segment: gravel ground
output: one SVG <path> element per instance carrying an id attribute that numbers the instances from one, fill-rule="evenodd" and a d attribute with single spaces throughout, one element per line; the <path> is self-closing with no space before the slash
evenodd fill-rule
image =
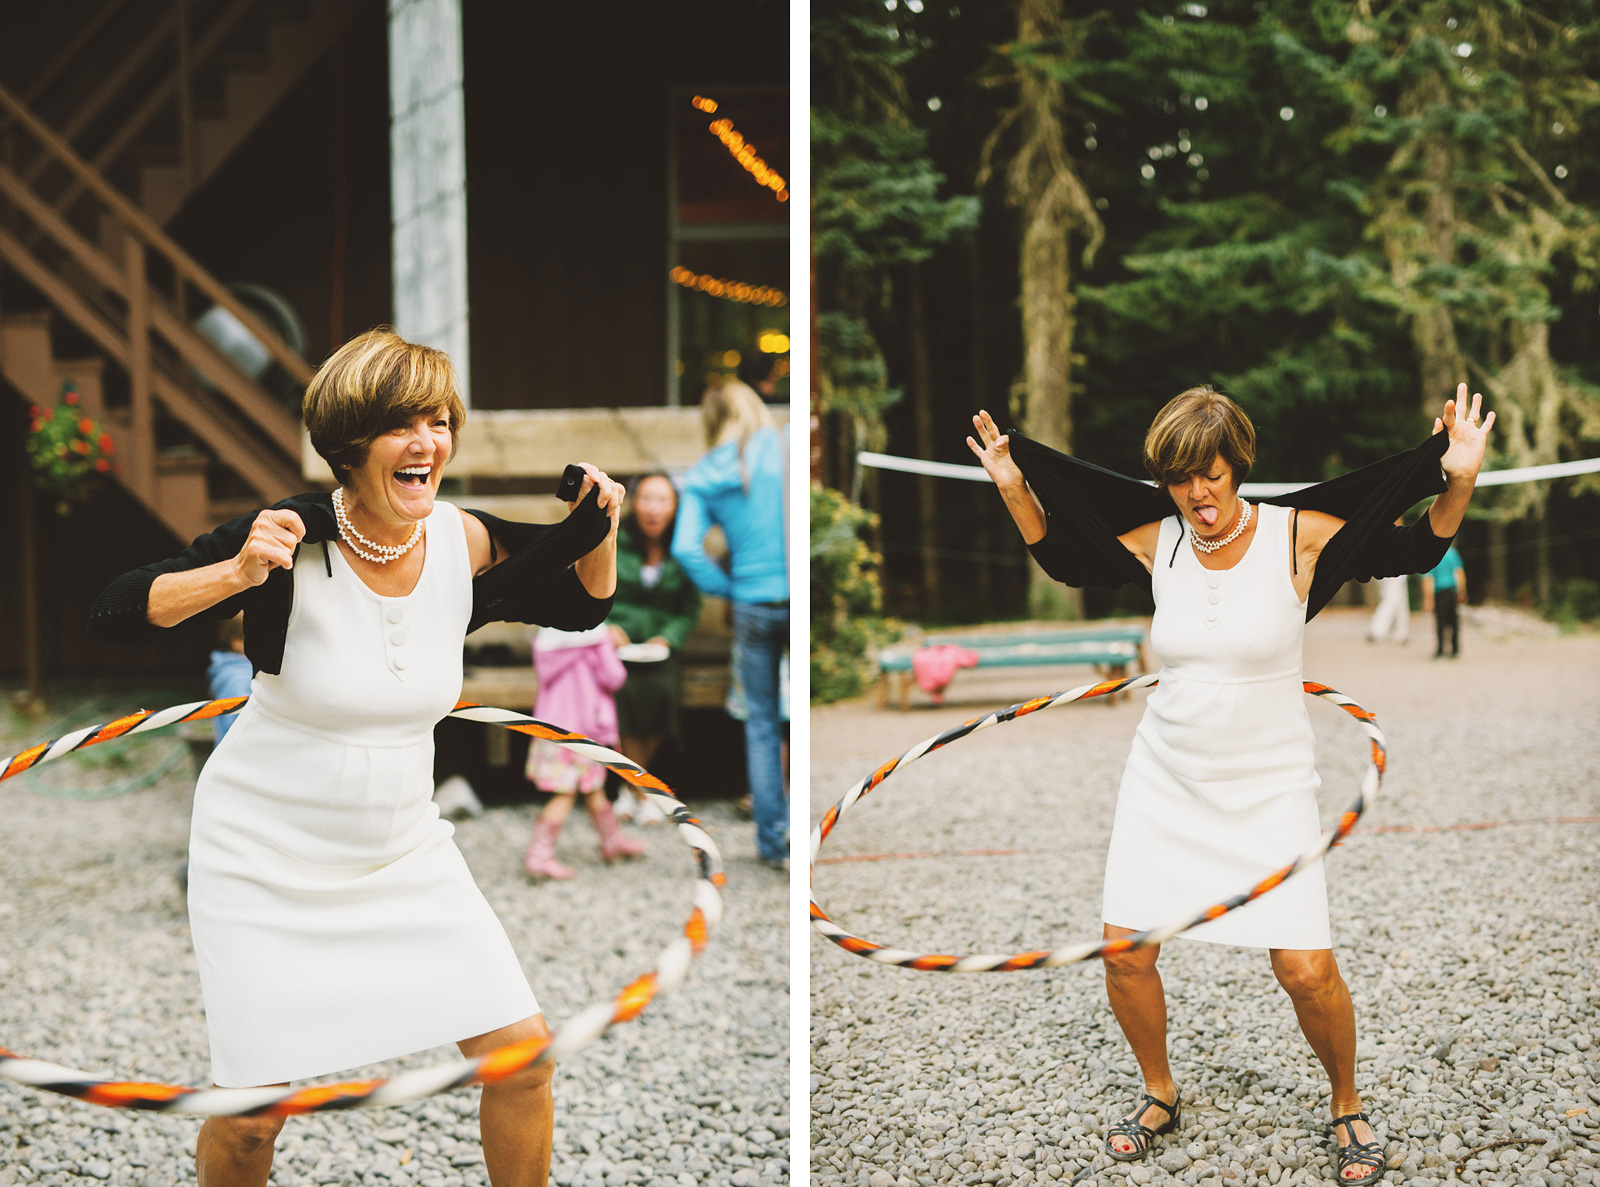
<path id="1" fill-rule="evenodd" d="M 209 1059 L 195 962 L 176 871 L 185 854 L 193 767 L 182 764 L 149 789 L 102 802 L 74 802 L 31 794 L 26 775 L 3 788 L 5 831 L 0 856 L 0 1045 L 19 1053 L 120 1076 L 190 1084 L 208 1083 Z M 789 1177 L 788 879 L 756 861 L 752 827 L 725 802 L 695 805 L 724 853 L 728 874 L 725 919 L 683 987 L 557 1068 L 553 1182 L 567 1187 L 787 1184 Z M 579 873 L 570 883 L 531 885 L 519 871 L 533 809 L 500 808 L 457 826 L 458 842 L 521 955 L 542 1007 L 554 1024 L 611 994 L 650 965 L 689 915 L 692 872 L 687 846 L 660 826 L 640 831 L 652 845 L 645 859 L 605 868 L 586 817 L 568 826 L 560 853 Z M 465 1089 L 406 1107 L 290 1119 L 279 1142 L 272 1183 L 452 1187 L 487 1183 L 476 1127 L 477 1089 Z M 200 1120 L 103 1109 L 0 1080 L 0 1184 L 193 1184 L 193 1151 Z M 460 1057 L 452 1046 L 366 1070 L 377 1075 Z M 13 719 L 6 754 L 45 736 Z"/>
<path id="2" fill-rule="evenodd" d="M 1308 628 L 1304 671 L 1373 709 L 1391 745 L 1384 797 L 1327 865 L 1336 954 L 1355 1000 L 1359 1036 L 1357 1085 L 1387 1147 L 1390 1183 L 1463 1180 L 1551 1187 L 1600 1183 L 1600 686 L 1600 635 L 1562 636 L 1511 612 L 1468 618 L 1460 661 L 1432 661 L 1432 622 L 1417 615 L 1408 648 L 1364 644 L 1365 612 L 1328 610 Z M 1107 1124 L 1127 1113 L 1141 1089 L 1136 1066 L 1106 1004 L 1099 964 L 1017 974 L 942 975 L 873 966 L 812 935 L 811 1182 L 873 1187 L 1112 1181 L 1298 1184 L 1332 1182 L 1326 1082 L 1260 952 L 1177 940 L 1163 952 L 1174 1072 L 1185 1096 L 1182 1124 L 1145 1163 L 1116 1164 L 1099 1152 Z M 1145 694 L 1125 704 L 1082 703 L 981 733 L 906 769 L 846 816 L 821 856 L 917 855 L 817 866 L 818 899 L 841 924 L 875 941 L 931 952 L 988 952 L 1050 947 L 1099 935 L 1099 893 L 1117 783 Z M 813 712 L 813 821 L 860 776 L 922 738 L 989 709 L 1090 679 L 1081 670 L 958 674 L 946 707 L 878 712 L 859 702 Z M 1325 822 L 1353 801 L 1364 757 L 1358 728 L 1335 708 L 1313 705 Z M 1521 1143 L 1468 1154 L 1503 1138 Z"/>

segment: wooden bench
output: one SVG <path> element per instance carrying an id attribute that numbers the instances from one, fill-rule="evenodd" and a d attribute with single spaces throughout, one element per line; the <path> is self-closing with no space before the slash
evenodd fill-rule
<path id="1" fill-rule="evenodd" d="M 1144 652 L 1145 632 L 1143 625 L 1116 624 L 1096 627 L 930 634 L 915 645 L 884 648 L 878 655 L 877 707 L 883 708 L 888 700 L 891 675 L 898 680 L 898 698 L 901 711 L 908 711 L 913 678 L 913 658 L 918 649 L 956 645 L 978 654 L 978 667 L 1013 667 L 1051 665 L 1092 666 L 1104 679 L 1122 679 L 1135 664 L 1141 674 L 1148 670 Z"/>

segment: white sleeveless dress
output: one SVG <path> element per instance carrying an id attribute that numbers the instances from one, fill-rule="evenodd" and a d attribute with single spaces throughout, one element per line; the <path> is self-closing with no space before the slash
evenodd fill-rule
<path id="1" fill-rule="evenodd" d="M 1163 664 L 1135 737 L 1119 792 L 1106 870 L 1103 921 L 1143 931 L 1234 896 L 1312 847 L 1320 835 L 1313 736 L 1302 686 L 1302 643 L 1306 612 L 1292 585 L 1289 509 L 1257 503 L 1258 525 L 1246 555 L 1229 571 L 1209 571 L 1202 567 L 1176 516 L 1162 521 L 1152 576 L 1155 609 L 1150 642 Z M 1324 874 L 1320 860 L 1254 902 L 1184 933 L 1184 938 L 1253 947 L 1320 950 L 1331 947 Z"/>
<path id="2" fill-rule="evenodd" d="M 368 588 L 330 541 L 331 578 L 319 545 L 302 546 L 293 569 L 294 595 L 280 675 L 256 673 L 249 701 L 198 779 L 190 840 L 189 912 L 209 1030 L 215 1083 L 225 1087 L 247 1087 L 324 1075 L 483 1034 L 538 1013 L 538 1006 L 506 934 L 479 890 L 432 799 L 433 727 L 460 699 L 463 637 L 472 609 L 470 561 L 460 511 L 439 502 L 427 522 L 425 563 L 414 591 L 405 597 L 382 597 Z"/>

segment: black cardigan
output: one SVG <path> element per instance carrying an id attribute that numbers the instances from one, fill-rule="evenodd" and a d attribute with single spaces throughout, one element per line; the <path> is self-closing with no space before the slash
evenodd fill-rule
<path id="1" fill-rule="evenodd" d="M 1441 431 L 1416 448 L 1339 477 L 1288 494 L 1259 500 L 1296 509 L 1321 511 L 1347 521 L 1322 549 L 1307 600 L 1306 620 L 1312 619 L 1347 581 L 1428 571 L 1442 559 L 1451 539 L 1434 536 L 1428 515 L 1401 529 L 1393 523 L 1408 507 L 1446 488 L 1439 462 L 1449 442 Z M 1047 515 L 1047 534 L 1029 549 L 1048 575 L 1070 586 L 1150 586 L 1150 574 L 1117 538 L 1137 527 L 1176 514 L 1172 500 L 1163 488 L 1144 483 L 1060 453 L 1014 432 L 1010 434 L 1011 453 Z"/>
<path id="2" fill-rule="evenodd" d="M 510 552 L 504 560 L 473 580 L 473 608 L 468 633 L 493 620 L 533 623 L 569 630 L 582 630 L 601 624 L 609 613 L 613 598 L 594 598 L 584 587 L 571 566 L 605 540 L 610 524 L 593 490 L 564 521 L 554 524 L 529 524 L 506 521 L 480 511 L 465 509 L 488 527 L 493 552 L 497 541 Z M 136 569 L 112 580 L 90 610 L 89 627 L 92 636 L 109 641 L 138 641 L 154 638 L 161 629 L 148 622 L 149 587 L 161 574 L 201 568 L 237 556 L 257 515 L 253 513 L 232 519 L 198 538 L 181 555 Z M 263 582 L 193 616 L 199 619 L 224 619 L 244 611 L 245 651 L 256 670 L 280 674 L 294 587 L 292 571 L 274 568 Z M 329 492 L 291 496 L 272 507 L 296 512 L 307 530 L 295 558 L 306 545 L 323 544 L 322 563 L 329 564 L 325 549 L 340 536 Z"/>

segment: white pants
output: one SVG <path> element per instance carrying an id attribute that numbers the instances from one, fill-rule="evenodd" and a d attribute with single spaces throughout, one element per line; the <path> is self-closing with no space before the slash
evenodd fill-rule
<path id="1" fill-rule="evenodd" d="M 1409 631 L 1410 610 L 1406 576 L 1379 578 L 1380 600 L 1369 625 L 1368 636 L 1375 641 L 1384 641 L 1392 638 L 1395 643 L 1403 644 L 1407 642 Z"/>

